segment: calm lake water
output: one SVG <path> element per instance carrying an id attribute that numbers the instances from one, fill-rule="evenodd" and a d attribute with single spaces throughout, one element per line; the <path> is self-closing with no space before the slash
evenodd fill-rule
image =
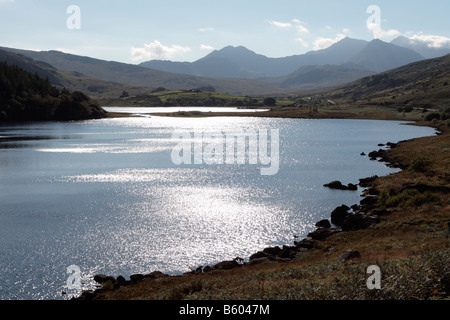
<path id="1" fill-rule="evenodd" d="M 342 204 L 352 205 L 360 201 L 360 192 L 328 190 L 321 185 L 338 179 L 345 183 L 357 183 L 358 179 L 374 175 L 386 175 L 396 171 L 360 155 L 379 148 L 377 144 L 436 134 L 434 129 L 404 125 L 389 121 L 272 119 L 260 118 L 223 118 L 189 119 L 153 117 L 149 118 L 127 118 L 65 123 L 33 123 L 0 126 L 0 299 L 64 299 L 76 292 L 66 289 L 67 267 L 75 265 L 81 269 L 83 289 L 93 288 L 92 276 L 96 274 L 122 275 L 126 278 L 135 273 L 147 273 L 157 270 L 168 273 L 181 273 L 201 265 L 209 265 L 239 256 L 244 258 L 270 245 L 292 244 L 295 235 L 303 237 L 314 228 L 314 222 L 329 217 L 332 210 Z M 280 166 L 278 174 L 266 177 L 260 174 L 261 165 L 174 165 L 170 154 L 176 143 L 170 138 L 175 129 L 233 132 L 240 129 L 278 129 L 280 134 Z"/>
<path id="2" fill-rule="evenodd" d="M 192 107 L 104 107 L 105 111 L 111 112 L 128 113 L 133 114 L 144 115 L 154 113 L 173 113 L 181 111 L 187 112 L 191 111 L 210 112 L 264 112 L 270 109 L 252 109 L 232 107 L 200 107 L 194 106 Z"/>

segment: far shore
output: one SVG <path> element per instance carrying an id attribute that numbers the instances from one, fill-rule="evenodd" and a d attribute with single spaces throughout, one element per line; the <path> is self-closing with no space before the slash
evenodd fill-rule
<path id="1" fill-rule="evenodd" d="M 214 112 L 188 111 L 171 112 L 163 113 L 153 113 L 149 112 L 150 116 L 170 117 L 191 118 L 214 117 L 254 117 L 277 118 L 323 119 L 344 119 L 379 120 L 392 120 L 422 122 L 424 118 L 424 113 L 419 110 L 406 113 L 398 112 L 396 107 L 387 107 L 368 105 L 344 104 L 330 107 L 306 108 L 284 107 L 272 107 L 269 111 L 253 112 L 220 112 L 220 107 L 217 107 L 218 111 Z M 129 113 L 123 113 L 111 112 L 107 115 L 114 118 L 121 117 L 138 117 L 138 115 L 133 115 Z M 238 107 L 244 110 L 245 107 Z"/>

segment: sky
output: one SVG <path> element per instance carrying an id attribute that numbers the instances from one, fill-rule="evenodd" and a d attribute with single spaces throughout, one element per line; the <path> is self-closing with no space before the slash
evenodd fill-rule
<path id="1" fill-rule="evenodd" d="M 443 46 L 450 47 L 450 0 L 421 1 L 409 0 L 386 1 L 382 0 L 222 0 L 24 0 L 0 0 L 0 46 L 34 50 L 56 50 L 101 59 L 135 64 L 154 59 L 180 61 L 194 61 L 208 54 L 213 50 L 219 50 L 229 45 L 244 46 L 257 53 L 272 57 L 282 57 L 305 53 L 309 51 L 323 49 L 346 37 L 367 40 L 380 39 L 388 42 L 401 35 L 436 47 Z"/>

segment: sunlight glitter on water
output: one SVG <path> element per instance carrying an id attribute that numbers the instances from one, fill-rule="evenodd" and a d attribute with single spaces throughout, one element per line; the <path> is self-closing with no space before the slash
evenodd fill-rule
<path id="1" fill-rule="evenodd" d="M 268 109 L 243 109 L 232 107 L 177 107 L 106 107 L 108 106 L 102 108 L 108 112 L 126 113 L 139 115 L 140 114 L 145 115 L 157 113 L 166 113 L 187 112 L 193 111 L 206 112 L 265 112 L 270 110 Z"/>

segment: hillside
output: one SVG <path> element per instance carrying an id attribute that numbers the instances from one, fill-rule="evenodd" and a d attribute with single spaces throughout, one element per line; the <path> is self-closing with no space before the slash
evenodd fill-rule
<path id="1" fill-rule="evenodd" d="M 49 78 L 43 79 L 36 73 L 33 74 L 15 65 L 12 66 L 5 62 L 0 62 L 0 122 L 15 121 L 77 120 L 94 119 L 102 118 L 106 116 L 105 112 L 98 104 L 83 93 L 78 91 L 71 93 L 67 89 L 60 90 L 51 84 Z"/>
<path id="2" fill-rule="evenodd" d="M 18 54 L 8 51 L 0 50 L 0 62 L 6 62 L 11 65 L 15 65 L 31 73 L 36 73 L 42 78 L 48 78 L 53 85 L 60 89 L 66 88 L 71 91 L 81 91 L 96 99 L 117 97 L 125 90 L 129 92 L 136 93 L 144 91 L 144 88 L 126 86 L 121 84 L 102 80 L 86 76 L 78 72 L 72 71 L 62 71 L 45 62 L 35 60 L 22 54 Z"/>
<path id="3" fill-rule="evenodd" d="M 450 106 L 450 54 L 442 57 L 415 62 L 399 68 L 360 79 L 349 84 L 344 85 L 331 89 L 323 90 L 316 95 L 328 99 L 332 99 L 344 102 L 349 102 L 362 104 L 367 103 L 372 103 L 386 105 L 402 106 L 406 105 L 415 107 L 438 108 L 444 108 Z"/>
<path id="4" fill-rule="evenodd" d="M 304 66 L 284 77 L 272 78 L 267 79 L 267 81 L 277 84 L 284 88 L 303 89 L 313 89 L 331 87 L 344 83 L 348 83 L 375 73 L 371 71 L 335 65 L 311 65 L 309 66 Z"/>
<path id="5" fill-rule="evenodd" d="M 5 51 L 16 53 L 50 65 L 61 71 L 74 73 L 92 78 L 123 85 L 128 87 L 151 88 L 165 87 L 171 89 L 186 89 L 211 86 L 221 92 L 239 95 L 258 95 L 278 93 L 284 91 L 278 86 L 270 83 L 248 79 L 220 79 L 177 74 L 145 68 L 137 65 L 109 61 L 63 53 L 58 51 L 34 51 L 9 48 L 0 48 Z"/>

